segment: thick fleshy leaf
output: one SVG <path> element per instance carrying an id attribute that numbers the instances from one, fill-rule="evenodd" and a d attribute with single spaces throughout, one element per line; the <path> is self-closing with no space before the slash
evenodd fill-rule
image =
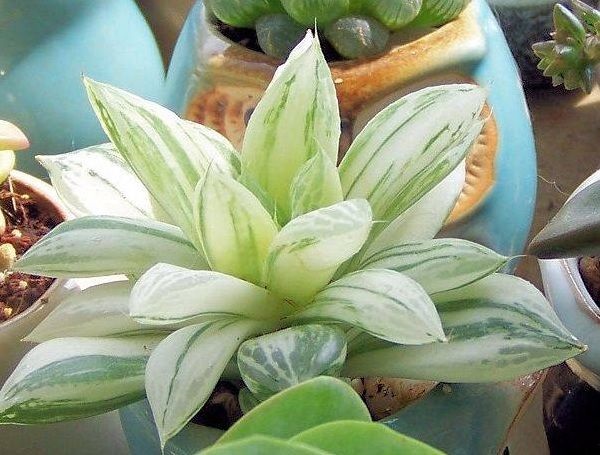
<path id="1" fill-rule="evenodd" d="M 236 27 L 253 28 L 257 20 L 262 16 L 284 11 L 279 0 L 208 0 L 204 3 L 218 19 L 227 24 Z"/>
<path id="2" fill-rule="evenodd" d="M 253 409 L 232 426 L 217 442 L 216 446 L 240 440 L 253 435 L 263 435 L 287 439 L 297 434 L 321 424 L 339 420 L 372 421 L 369 412 L 359 395 L 347 384 L 341 380 L 325 376 L 320 376 L 287 389 L 273 396 Z"/>
<path id="3" fill-rule="evenodd" d="M 0 120 L 0 151 L 11 151 L 24 149 L 29 147 L 29 141 L 23 132 L 14 124 L 5 120 Z"/>
<path id="4" fill-rule="evenodd" d="M 337 376 L 346 357 L 346 340 L 344 332 L 338 328 L 321 325 L 302 325 L 275 332 L 245 341 L 238 350 L 237 359 L 239 370 L 244 381 L 252 393 L 262 400 L 280 391 L 306 380 L 322 375 L 328 375 Z"/>
<path id="5" fill-rule="evenodd" d="M 65 154 L 42 156 L 36 157 L 48 173 L 53 186 L 69 210 L 77 217 L 92 215 L 105 215 L 120 216 L 132 218 L 156 218 L 154 212 L 150 195 L 142 183 L 122 157 L 118 153 L 113 144 L 109 143 L 93 146 Z"/>
<path id="6" fill-rule="evenodd" d="M 146 391 L 158 430 L 162 445 L 180 431 L 204 404 L 209 397 L 227 364 L 239 345 L 246 337 L 263 329 L 264 325 L 254 321 L 228 318 L 185 327 L 171 334 L 159 344 L 149 359 L 146 371 Z"/>
<path id="7" fill-rule="evenodd" d="M 8 177 L 10 173 L 15 167 L 16 157 L 14 151 L 10 150 L 0 150 L 0 182 L 4 182 Z"/>
<path id="8" fill-rule="evenodd" d="M 584 188 L 569 199 L 552 220 L 535 237 L 529 247 L 528 252 L 543 259 L 550 259 L 563 257 L 592 256 L 600 254 L 600 217 L 597 210 L 600 206 L 600 180 Z"/>
<path id="9" fill-rule="evenodd" d="M 215 317 L 236 316 L 254 319 L 277 319 L 285 314 L 284 304 L 265 289 L 234 277 L 217 272 L 192 270 L 167 264 L 157 264 L 145 273 L 136 283 L 131 294 L 129 312 L 134 319 L 144 324 L 158 325 L 176 324 L 188 322 L 198 323 L 203 319 L 215 319 Z"/>
<path id="10" fill-rule="evenodd" d="M 412 438 L 402 435 L 379 423 L 350 421 L 343 420 L 317 426 L 295 436 L 290 440 L 323 450 L 327 453 L 339 455 L 370 455 L 374 453 L 381 455 L 444 455 L 440 451 Z"/>
<path id="11" fill-rule="evenodd" d="M 452 172 L 464 158 L 481 129 L 484 122 L 479 118 L 485 99 L 485 91 L 475 86 L 463 84 L 433 87 L 424 89 L 404 97 L 383 110 L 370 121 L 357 137 L 340 165 L 340 177 L 346 198 L 366 198 L 371 205 L 375 219 L 381 222 L 374 227 L 373 235 L 378 234 L 392 221 L 408 209 Z"/>
<path id="12" fill-rule="evenodd" d="M 328 284 L 338 266 L 351 257 L 359 250 L 368 236 L 372 222 L 371 210 L 366 200 L 349 200 L 305 214 L 292 220 L 278 233 L 270 247 L 266 267 L 266 281 L 268 289 L 298 304 L 307 303 L 316 293 Z"/>
<path id="13" fill-rule="evenodd" d="M 366 258 L 360 265 L 360 269 L 387 269 L 399 272 L 418 282 L 428 294 L 451 290 L 470 284 L 495 272 L 505 265 L 509 259 L 481 245 L 461 239 L 435 239 L 427 241 L 410 243 L 384 249 Z"/>
<path id="14" fill-rule="evenodd" d="M 240 391 L 238 395 L 238 399 L 240 407 L 243 413 L 247 413 L 255 407 L 260 404 L 261 401 L 255 397 L 253 393 L 246 387 L 243 387 Z"/>
<path id="15" fill-rule="evenodd" d="M 422 6 L 419 14 L 415 20 L 411 24 L 411 26 L 431 27 L 444 24 L 452 20 L 458 16 L 466 6 L 470 0 L 422 0 Z"/>
<path id="16" fill-rule="evenodd" d="M 181 119 L 174 113 L 156 104 L 114 87 L 84 77 L 84 82 L 92 106 L 109 138 L 165 212 L 184 232 L 194 242 L 196 233 L 194 226 L 192 201 L 195 187 L 210 165 L 226 175 L 238 175 L 239 163 L 236 151 L 228 141 L 217 133 L 201 125 Z"/>
<path id="17" fill-rule="evenodd" d="M 396 343 L 407 344 L 422 344 L 446 340 L 441 322 L 433 302 L 420 285 L 411 279 L 395 271 L 372 269 L 351 273 L 332 283 L 317 295 L 312 303 L 298 313 L 292 316 L 292 320 L 306 322 L 331 322 L 346 323 L 362 329 L 376 337 Z"/>
<path id="18" fill-rule="evenodd" d="M 252 175 L 265 190 L 275 199 L 283 212 L 279 218 L 284 221 L 290 217 L 290 186 L 300 167 L 321 149 L 335 163 L 337 158 L 340 130 L 340 119 L 335 89 L 330 71 L 320 48 L 319 41 L 309 32 L 306 37 L 292 52 L 286 63 L 279 68 L 261 100 L 251 116 L 245 135 L 242 156 L 242 172 Z"/>
<path id="19" fill-rule="evenodd" d="M 146 363 L 152 349 L 162 338 L 154 336 L 119 338 L 59 338 L 40 344 L 26 354 L 0 391 L 0 423 L 24 423 L 29 424 L 48 423 L 81 418 L 107 412 L 139 400 L 144 397 L 144 374 Z"/>
<path id="20" fill-rule="evenodd" d="M 152 329 L 137 322 L 129 316 L 129 299 L 132 287 L 132 283 L 128 281 L 119 281 L 93 286 L 69 296 L 38 325 L 25 339 L 24 341 L 41 342 L 60 337 L 104 337 L 127 336 Z"/>
<path id="21" fill-rule="evenodd" d="M 399 346 L 390 345 L 359 349 L 356 354 L 350 355 L 343 372 L 351 377 L 376 376 L 400 377 L 450 382 L 493 382 L 509 380 L 555 365 L 582 352 L 584 348 L 562 325 L 544 297 L 534 286 L 514 276 L 495 274 L 469 286 L 438 295 L 436 302 L 449 343 L 419 346 Z"/>
<path id="22" fill-rule="evenodd" d="M 226 273 L 257 284 L 261 283 L 264 263 L 271 242 L 277 233 L 277 226 L 269 214 L 250 190 L 232 178 L 224 175 L 211 167 L 196 190 L 195 221 L 204 252 L 212 270 Z"/>
<path id="23" fill-rule="evenodd" d="M 14 269 L 22 272 L 54 277 L 87 277 L 120 274 L 136 274 L 144 271 L 160 262 L 166 262 L 190 268 L 206 268 L 207 266 L 202 256 L 182 234 L 178 228 L 158 221 L 104 216 L 90 216 L 64 222 L 54 229 L 26 252 L 15 264 Z"/>
<path id="24" fill-rule="evenodd" d="M 405 0 L 401 1 L 393 0 L 362 0 L 363 8 L 384 24 L 391 30 L 397 30 L 405 26 L 418 16 L 422 4 L 422 0 Z"/>
<path id="25" fill-rule="evenodd" d="M 265 436 L 251 436 L 241 440 L 226 444 L 211 447 L 201 452 L 199 452 L 195 455 L 257 455 L 261 454 L 278 455 L 328 455 L 329 453 L 307 445 Z"/>
<path id="26" fill-rule="evenodd" d="M 343 200 L 343 196 L 340 179 L 335 165 L 324 152 L 319 151 L 308 161 L 302 166 L 292 183 L 291 190 L 291 202 L 292 218 L 295 218 L 305 213 L 335 204 Z"/>

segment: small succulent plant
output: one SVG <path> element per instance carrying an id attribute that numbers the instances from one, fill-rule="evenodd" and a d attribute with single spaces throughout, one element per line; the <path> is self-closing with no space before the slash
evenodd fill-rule
<path id="1" fill-rule="evenodd" d="M 392 33 L 406 27 L 430 27 L 444 24 L 457 17 L 470 0 L 259 0 L 211 0 L 206 3 L 212 14 L 224 23 L 230 26 L 255 29 L 260 47 L 266 54 L 279 58 L 287 57 L 292 48 L 301 40 L 306 28 L 316 26 L 321 30 L 328 41 L 343 58 L 352 59 L 371 56 L 383 52 Z"/>
<path id="2" fill-rule="evenodd" d="M 293 455 L 365 455 L 375 453 L 426 455 L 443 455 L 439 451 L 423 443 L 397 433 L 381 424 L 372 422 L 368 409 L 352 388 L 341 380 L 328 377 L 318 377 L 294 386 L 268 399 L 243 417 L 221 437 L 213 446 L 197 454 L 210 455 L 239 455 L 263 453 L 283 453 Z"/>
<path id="3" fill-rule="evenodd" d="M 340 118 L 334 84 L 318 40 L 309 33 L 277 72 L 249 120 L 241 155 L 226 139 L 210 129 L 182 119 L 166 109 L 114 87 L 86 79 L 85 84 L 93 107 L 112 143 L 41 159 L 58 193 L 77 218 L 59 225 L 15 263 L 15 270 L 53 277 L 93 277 L 123 274 L 128 279 L 97 285 L 65 300 L 26 339 L 41 343 L 28 353 L 0 390 L 0 423 L 46 423 L 88 416 L 111 410 L 148 396 L 162 444 L 179 432 L 204 405 L 220 378 L 241 378 L 246 385 L 239 397 L 245 410 L 290 386 L 319 375 L 355 377 L 380 376 L 456 382 L 494 382 L 513 378 L 553 365 L 581 352 L 583 347 L 560 323 L 545 299 L 532 285 L 516 277 L 497 273 L 510 259 L 464 239 L 433 239 L 452 209 L 465 181 L 465 157 L 481 130 L 485 91 L 473 85 L 449 85 L 423 89 L 393 103 L 369 121 L 337 167 Z"/>
<path id="4" fill-rule="evenodd" d="M 538 68 L 544 71 L 544 75 L 552 78 L 554 87 L 563 84 L 567 90 L 579 89 L 578 88 L 590 94 L 594 84 L 596 67 L 600 62 L 600 11 L 578 0 L 571 0 L 572 12 L 562 4 L 557 4 L 554 9 L 554 22 L 555 30 L 552 34 L 552 40 L 534 44 L 533 49 L 536 55 L 541 59 Z"/>

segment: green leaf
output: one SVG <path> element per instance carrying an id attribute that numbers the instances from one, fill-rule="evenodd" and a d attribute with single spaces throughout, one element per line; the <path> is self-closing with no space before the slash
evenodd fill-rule
<path id="1" fill-rule="evenodd" d="M 163 448 L 167 441 L 178 433 L 206 402 L 230 359 L 242 341 L 248 336 L 262 329 L 263 325 L 255 321 L 228 318 L 185 327 L 171 334 L 160 343 L 150 357 L 146 370 L 146 391 Z"/>
<path id="2" fill-rule="evenodd" d="M 335 89 L 330 71 L 320 49 L 319 41 L 309 32 L 306 37 L 292 52 L 286 63 L 278 69 L 273 79 L 251 117 L 245 134 L 242 157 L 242 172 L 253 176 L 264 189 L 275 199 L 281 209 L 280 220 L 285 221 L 290 217 L 290 188 L 292 181 L 303 164 L 307 161 L 321 148 L 333 163 L 337 158 L 340 130 L 340 119 Z"/>
<path id="3" fill-rule="evenodd" d="M 556 30 L 556 34 L 555 38 L 559 43 L 568 44 L 570 40 L 574 40 L 577 43 L 582 44 L 585 40 L 586 36 L 586 32 L 584 27 L 579 20 L 576 15 L 563 5 L 556 4 L 553 11 L 554 26 Z"/>
<path id="4" fill-rule="evenodd" d="M 337 376 L 346 357 L 346 341 L 344 332 L 337 328 L 320 325 L 303 325 L 275 332 L 245 341 L 238 350 L 237 361 L 242 378 L 252 393 L 258 398 L 263 400 L 280 391 L 309 379 L 322 375 L 328 375 Z"/>
<path id="5" fill-rule="evenodd" d="M 84 82 L 91 103 L 107 135 L 161 207 L 168 215 L 183 231 L 190 240 L 196 243 L 196 231 L 194 226 L 192 201 L 195 187 L 210 166 L 226 175 L 237 176 L 239 172 L 239 162 L 236 151 L 228 141 L 217 133 L 201 125 L 181 119 L 172 112 L 156 104 L 114 87 L 84 77 Z"/>
<path id="6" fill-rule="evenodd" d="M 203 249 L 210 265 L 213 270 L 232 275 L 257 284 L 261 283 L 264 262 L 271 242 L 277 233 L 277 226 L 269 214 L 250 190 L 232 178 L 224 175 L 211 167 L 196 190 L 194 217 Z"/>
<path id="7" fill-rule="evenodd" d="M 363 0 L 363 8 L 371 14 L 375 18 L 385 25 L 389 30 L 397 30 L 405 26 L 418 16 L 423 0 L 405 0 L 401 1 L 395 0 Z M 449 0 L 445 0 L 447 4 Z"/>
<path id="8" fill-rule="evenodd" d="M 151 350 L 162 337 L 144 336 L 121 338 L 59 338 L 40 344 L 27 353 L 0 390 L 0 423 L 40 424 L 76 419 L 108 412 L 141 399 L 144 395 L 144 373 L 147 360 Z"/>
<path id="9" fill-rule="evenodd" d="M 435 300 L 445 331 L 448 335 L 448 343 L 418 346 L 395 346 L 390 344 L 373 349 L 361 349 L 356 355 L 350 355 L 342 373 L 350 377 L 383 376 L 451 382 L 495 382 L 509 380 L 555 365 L 582 352 L 584 348 L 563 326 L 542 294 L 532 285 L 514 276 L 495 274 L 466 287 L 438 295 Z"/>
<path id="10" fill-rule="evenodd" d="M 253 409 L 237 422 L 217 441 L 216 446 L 240 440 L 249 436 L 262 435 L 283 438 L 288 438 L 320 424 L 343 419 L 369 422 L 371 420 L 369 412 L 362 400 L 352 388 L 341 380 L 326 376 L 322 376 L 302 383 L 280 392 Z"/>
<path id="11" fill-rule="evenodd" d="M 286 59 L 295 46 L 302 40 L 306 31 L 306 27 L 296 22 L 286 14 L 269 14 L 258 19 L 255 23 L 257 39 L 260 47 L 264 53 L 281 60 Z"/>
<path id="12" fill-rule="evenodd" d="M 327 455 L 328 453 L 312 447 L 280 439 L 263 436 L 251 436 L 241 440 L 226 444 L 211 447 L 197 454 L 198 455 L 258 455 L 262 454 L 277 455 Z"/>
<path id="13" fill-rule="evenodd" d="M 103 337 L 128 336 L 153 329 L 136 322 L 128 314 L 129 299 L 132 285 L 129 281 L 118 281 L 91 287 L 69 296 L 38 325 L 24 340 L 38 343 L 60 337 Z"/>
<path id="14" fill-rule="evenodd" d="M 281 0 L 282 5 L 288 14 L 296 21 L 307 27 L 314 27 L 315 23 L 320 27 L 325 25 L 340 17 L 346 15 L 349 11 L 349 0 Z"/>
<path id="15" fill-rule="evenodd" d="M 582 22 L 586 28 L 588 32 L 598 35 L 600 34 L 600 11 L 585 3 L 579 0 L 571 0 L 571 4 L 576 15 Z"/>
<path id="16" fill-rule="evenodd" d="M 333 322 L 346 323 L 362 329 L 376 337 L 396 343 L 407 344 L 420 344 L 446 340 L 444 332 L 434 304 L 421 286 L 411 279 L 397 272 L 386 270 L 371 269 L 351 273 L 332 283 L 317 295 L 313 303 L 291 317 L 293 321 L 308 322 Z"/>
<path id="17" fill-rule="evenodd" d="M 432 27 L 442 25 L 456 18 L 464 9 L 471 0 L 422 0 L 422 6 L 418 16 L 416 18 L 410 25 L 417 27 Z"/>
<path id="18" fill-rule="evenodd" d="M 204 3 L 218 19 L 227 24 L 236 27 L 253 28 L 257 20 L 262 16 L 284 11 L 279 0 L 208 0 Z"/>
<path id="19" fill-rule="evenodd" d="M 373 118 L 356 138 L 340 165 L 340 177 L 346 198 L 367 198 L 373 210 L 374 218 L 379 222 L 372 233 L 373 237 L 430 191 L 452 172 L 463 159 L 481 130 L 483 123 L 479 118 L 485 99 L 485 90 L 472 85 L 448 85 L 424 89 L 404 97 L 387 107 Z"/>
<path id="20" fill-rule="evenodd" d="M 397 271 L 419 283 L 428 294 L 451 290 L 470 284 L 495 272 L 505 265 L 509 258 L 502 256 L 487 248 L 478 244 L 464 240 L 456 239 L 435 239 L 427 241 L 410 243 L 384 249 L 375 253 L 364 260 L 361 264 L 360 269 L 387 269 Z"/>
<path id="21" fill-rule="evenodd" d="M 295 218 L 306 213 L 343 201 L 343 195 L 340 181 L 336 166 L 323 151 L 318 151 L 314 156 L 301 167 L 293 181 L 291 187 L 291 200 L 292 218 Z"/>
<path id="22" fill-rule="evenodd" d="M 598 213 L 598 207 L 600 207 L 600 180 L 591 184 L 572 196 L 564 205 L 550 222 L 535 237 L 529 246 L 528 253 L 543 259 L 549 259 L 565 257 L 592 256 L 600 254 L 600 217 Z"/>
<path id="23" fill-rule="evenodd" d="M 396 432 L 379 423 L 369 422 L 346 421 L 332 422 L 317 426 L 295 436 L 290 440 L 323 450 L 328 453 L 339 455 L 370 455 L 374 453 L 378 455 L 443 455 L 443 453 L 421 442 Z"/>
<path id="24" fill-rule="evenodd" d="M 113 145 L 109 143 L 89 147 L 69 153 L 36 157 L 48 173 L 52 184 L 62 200 L 70 211 L 77 217 L 92 215 L 105 215 L 120 216 L 132 218 L 156 218 L 152 204 L 152 198 L 142 183 L 129 166 L 118 153 Z"/>
<path id="25" fill-rule="evenodd" d="M 347 16 L 339 19 L 329 25 L 325 30 L 325 36 L 330 43 L 341 56 L 347 59 L 353 59 L 369 57 L 384 52 L 389 39 L 390 33 L 386 27 L 378 21 L 370 17 L 362 16 Z"/>
<path id="26" fill-rule="evenodd" d="M 367 237 L 371 228 L 371 210 L 366 200 L 349 200 L 305 214 L 294 219 L 281 230 L 274 239 L 270 247 L 266 267 L 266 285 L 271 291 L 300 305 L 306 303 L 320 290 L 328 284 L 338 266 L 351 257 L 360 249 Z"/>
<path id="27" fill-rule="evenodd" d="M 15 270 L 27 273 L 53 277 L 88 277 L 121 274 L 136 274 L 144 271 L 160 262 L 167 262 L 190 268 L 206 268 L 206 264 L 202 256 L 183 236 L 178 228 L 158 221 L 104 216 L 90 216 L 64 222 L 55 228 L 27 251 L 14 265 Z"/>
<path id="28" fill-rule="evenodd" d="M 188 323 L 225 316 L 238 316 L 253 319 L 280 319 L 286 310 L 283 304 L 265 289 L 229 275 L 211 271 L 197 271 L 167 264 L 157 264 L 145 273 L 136 283 L 131 294 L 129 312 L 134 319 L 142 323 L 157 326 L 171 324 Z"/>
<path id="29" fill-rule="evenodd" d="M 240 391 L 238 395 L 238 399 L 239 403 L 241 409 L 244 414 L 248 412 L 255 407 L 260 404 L 261 401 L 257 399 L 247 387 L 243 387 Z"/>

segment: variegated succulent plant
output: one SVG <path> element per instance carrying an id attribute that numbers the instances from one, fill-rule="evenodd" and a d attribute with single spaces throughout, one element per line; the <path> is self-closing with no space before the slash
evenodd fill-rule
<path id="1" fill-rule="evenodd" d="M 250 119 L 241 155 L 218 133 L 183 119 L 162 107 L 105 84 L 84 80 L 92 104 L 112 143 L 57 156 L 40 157 L 60 195 L 78 218 L 59 225 L 16 263 L 16 270 L 55 277 L 92 277 L 122 274 L 129 279 L 94 286 L 65 300 L 26 340 L 42 343 L 29 352 L 0 390 L 0 423 L 44 423 L 76 418 L 109 411 L 148 396 L 163 445 L 203 407 L 219 378 L 241 377 L 247 386 L 239 395 L 245 409 L 300 381 L 323 374 L 342 377 L 385 376 L 456 382 L 483 382 L 509 379 L 553 365 L 581 352 L 583 347 L 561 324 L 540 292 L 520 278 L 497 273 L 509 260 L 480 245 L 457 239 L 434 239 L 462 189 L 465 175 L 464 158 L 481 129 L 485 91 L 473 85 L 448 85 L 424 89 L 394 102 L 371 120 L 355 140 L 340 165 L 336 165 L 341 124 L 334 85 L 318 40 L 309 33 L 278 71 Z"/>
<path id="2" fill-rule="evenodd" d="M 259 45 L 266 54 L 279 58 L 285 58 L 296 44 L 301 40 L 306 28 L 317 25 L 329 42 L 342 57 L 349 59 L 365 57 L 381 53 L 385 48 L 392 33 L 406 27 L 429 27 L 441 25 L 457 17 L 470 0 L 259 0 L 207 0 L 205 3 L 213 15 L 225 24 L 235 27 L 255 29 Z"/>

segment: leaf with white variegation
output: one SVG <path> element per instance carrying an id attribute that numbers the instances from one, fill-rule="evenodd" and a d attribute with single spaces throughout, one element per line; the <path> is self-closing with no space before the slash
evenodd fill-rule
<path id="1" fill-rule="evenodd" d="M 186 267 L 202 269 L 208 267 L 202 256 L 183 235 L 179 228 L 159 221 L 103 216 L 90 216 L 64 222 L 59 225 L 26 252 L 14 265 L 14 270 L 32 274 L 54 277 L 89 277 L 119 274 L 136 274 L 144 271 L 160 262 L 167 262 Z"/>
<path id="2" fill-rule="evenodd" d="M 534 286 L 519 278 L 510 275 L 494 274 L 471 285 L 436 296 L 435 301 L 445 330 L 448 335 L 448 343 L 422 346 L 402 346 L 378 343 L 369 347 L 358 347 L 355 354 L 350 354 L 342 373 L 354 378 L 373 375 L 452 382 L 493 382 L 509 380 L 558 364 L 582 352 L 585 348 L 563 326 L 544 297 Z"/>
<path id="3" fill-rule="evenodd" d="M 132 218 L 156 218 L 152 203 L 152 198 L 142 183 L 112 144 L 108 143 L 93 146 L 72 152 L 58 155 L 36 156 L 37 160 L 44 166 L 56 191 L 69 210 L 77 217 L 93 215 L 103 215 L 120 216 Z"/>
<path id="4" fill-rule="evenodd" d="M 298 304 L 305 304 L 320 290 L 328 284 L 339 265 L 354 255 L 361 247 L 368 236 L 372 222 L 372 216 L 369 204 L 364 200 L 357 199 L 341 202 L 328 207 L 316 210 L 295 218 L 283 228 L 274 239 L 270 247 L 266 267 L 266 286 L 275 293 Z"/>
<path id="5" fill-rule="evenodd" d="M 192 205 L 194 190 L 197 184 L 210 165 L 226 175 L 235 176 L 239 175 L 239 163 L 235 149 L 227 140 L 205 127 L 179 118 L 176 114 L 161 106 L 109 85 L 84 78 L 84 83 L 92 106 L 105 131 L 112 142 L 165 212 L 184 232 L 192 242 L 196 243 L 196 233 L 192 217 L 193 209 Z"/>
<path id="6" fill-rule="evenodd" d="M 294 179 L 291 186 L 291 200 L 290 204 L 293 218 L 317 209 L 329 206 L 343 200 L 343 195 L 338 172 L 336 166 L 324 152 L 319 150 L 314 156 L 301 167 Z"/>
<path id="7" fill-rule="evenodd" d="M 305 308 L 291 317 L 292 321 L 307 322 L 330 322 L 345 323 L 362 329 L 378 338 L 396 343 L 407 344 L 421 344 L 445 341 L 444 331 L 435 307 L 431 299 L 419 284 L 396 271 L 372 269 L 351 273 L 332 283 L 315 296 L 314 301 Z"/>
<path id="8" fill-rule="evenodd" d="M 192 270 L 167 264 L 157 264 L 145 273 L 136 283 L 131 294 L 129 312 L 134 319 L 144 324 L 159 325 L 201 322 L 201 319 L 214 319 L 218 317 L 235 316 L 253 319 L 280 319 L 285 313 L 286 307 L 282 301 L 263 288 L 237 278 L 217 272 Z"/>
<path id="9" fill-rule="evenodd" d="M 167 441 L 178 433 L 206 402 L 230 359 L 245 338 L 259 332 L 265 328 L 264 324 L 256 321 L 227 318 L 186 327 L 175 332 L 162 341 L 153 352 L 148 362 L 146 370 L 146 391 L 163 448 Z"/>
<path id="10" fill-rule="evenodd" d="M 40 344 L 27 353 L 0 390 L 0 423 L 40 424 L 76 419 L 104 413 L 142 399 L 144 395 L 144 379 L 146 363 L 152 349 L 164 337 L 150 336 L 118 338 L 59 338 Z"/>
<path id="11" fill-rule="evenodd" d="M 309 379 L 323 375 L 338 376 L 346 356 L 346 339 L 343 331 L 334 327 L 313 324 L 293 327 L 251 339 L 243 343 L 238 350 L 237 359 L 238 367 L 243 380 L 250 390 L 258 399 L 263 400 L 280 391 Z"/>
<path id="12" fill-rule="evenodd" d="M 261 283 L 264 262 L 271 242 L 277 233 L 277 226 L 271 217 L 254 194 L 234 179 L 224 175 L 211 165 L 203 181 L 199 183 L 196 190 L 194 218 L 204 252 L 212 270 L 229 274 L 257 284 Z"/>
<path id="13" fill-rule="evenodd" d="M 509 259 L 481 245 L 461 239 L 434 239 L 428 241 L 409 243 L 381 250 L 366 258 L 360 265 L 360 269 L 387 269 L 396 271 L 417 281 L 425 290 L 429 294 L 452 290 L 472 283 L 494 273 L 505 265 Z"/>
<path id="14" fill-rule="evenodd" d="M 483 126 L 483 121 L 479 118 L 485 99 L 485 91 L 473 85 L 464 84 L 427 88 L 406 96 L 387 107 L 373 118 L 355 139 L 340 165 L 340 177 L 346 198 L 366 198 L 372 206 L 375 220 L 387 222 L 377 224 L 372 235 L 379 233 L 389 223 L 408 209 L 452 172 L 463 159 Z"/>
<path id="15" fill-rule="evenodd" d="M 290 215 L 290 186 L 300 167 L 321 149 L 335 163 L 337 158 L 340 130 L 340 119 L 335 89 L 327 63 L 320 49 L 319 40 L 309 32 L 307 36 L 291 53 L 286 63 L 279 68 L 251 117 L 245 134 L 242 157 L 242 173 L 252 175 L 265 190 L 274 198 L 284 213 L 280 213 L 280 219 L 286 221 Z"/>
<path id="16" fill-rule="evenodd" d="M 24 341 L 41 342 L 60 337 L 106 337 L 125 336 L 152 331 L 151 327 L 145 326 L 137 322 L 129 316 L 129 298 L 133 284 L 128 281 L 117 281 L 90 287 L 82 291 L 69 296 L 63 301 L 26 337 Z"/>

